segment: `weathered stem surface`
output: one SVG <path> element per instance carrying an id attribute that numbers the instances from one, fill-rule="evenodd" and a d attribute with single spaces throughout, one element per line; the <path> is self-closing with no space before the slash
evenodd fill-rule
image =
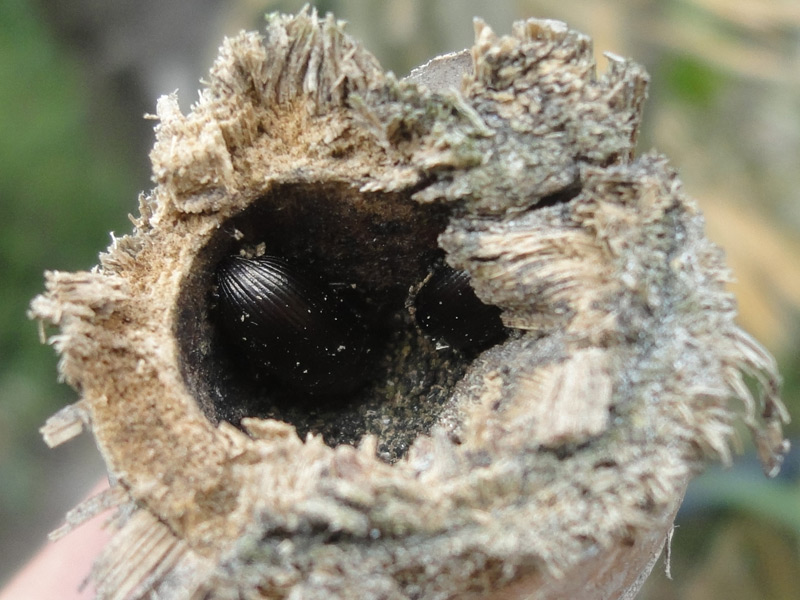
<path id="1" fill-rule="evenodd" d="M 47 274 L 47 292 L 33 301 L 32 315 L 61 329 L 51 340 L 61 356 L 60 373 L 82 396 L 45 425 L 45 440 L 55 446 L 89 426 L 106 461 L 113 485 L 109 494 L 71 515 L 74 524 L 108 503 L 120 504 L 119 532 L 94 569 L 100 598 L 262 598 L 632 598 L 659 554 L 688 481 L 711 459 L 727 460 L 737 416 L 751 428 L 768 472 L 774 472 L 784 451 L 780 424 L 786 420 L 773 359 L 734 324 L 735 302 L 723 287 L 728 276 L 721 253 L 704 235 L 702 217 L 663 157 L 633 153 L 648 79 L 640 66 L 612 56 L 608 72 L 597 76 L 589 39 L 553 21 L 516 22 L 511 36 L 499 37 L 479 21 L 472 53 L 435 61 L 402 82 L 393 78 L 334 21 L 305 12 L 295 17 L 272 16 L 263 34 L 247 33 L 226 41 L 198 103 L 184 116 L 172 96 L 159 100 L 157 139 L 151 155 L 156 188 L 142 199 L 134 233 L 116 240 L 93 272 Z M 343 403 L 298 404 L 265 385 L 237 380 L 236 358 L 220 348 L 214 317 L 214 270 L 225 255 L 267 251 L 313 266 L 330 281 L 347 283 L 373 310 L 381 337 L 375 370 L 364 387 Z M 509 338 L 475 357 L 426 340 L 407 310 L 409 296 L 436 262 L 467 271 L 478 297 L 501 308 Z M 754 376 L 761 394 L 753 398 L 742 376 Z"/>

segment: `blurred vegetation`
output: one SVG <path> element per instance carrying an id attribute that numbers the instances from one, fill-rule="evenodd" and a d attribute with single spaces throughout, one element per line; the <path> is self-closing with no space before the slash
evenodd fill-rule
<path id="1" fill-rule="evenodd" d="M 48 501 L 69 509 L 65 482 L 80 465 L 63 464 L 41 443 L 37 431 L 47 416 L 76 396 L 55 382 L 55 359 L 51 350 L 39 344 L 35 325 L 25 319 L 26 304 L 42 287 L 42 270 L 89 268 L 109 240 L 107 231 L 128 232 L 127 212 L 135 211 L 137 191 L 149 185 L 141 167 L 153 126 L 140 118 L 154 109 L 156 95 L 179 88 L 184 107 L 197 96 L 190 85 L 204 74 L 224 33 L 258 27 L 264 11 L 297 11 L 305 0 L 258 0 L 177 2 L 73 0 L 60 3 L 4 0 L 0 5 L 0 245 L 3 284 L 0 294 L 0 553 L 18 556 L 43 538 L 42 512 Z M 482 16 L 500 33 L 508 33 L 512 20 L 534 16 L 560 19 L 593 37 L 601 69 L 605 50 L 631 57 L 645 65 L 653 77 L 640 147 L 666 153 L 706 213 L 710 237 L 725 247 L 735 275 L 743 325 L 777 354 L 785 379 L 784 396 L 794 416 L 800 414 L 800 70 L 800 4 L 795 0 L 501 0 L 488 3 L 472 0 L 331 0 L 311 3 L 350 22 L 347 30 L 375 53 L 384 66 L 400 75 L 437 54 L 471 45 L 473 16 Z M 763 478 L 745 442 L 745 455 L 732 470 L 712 469 L 691 486 L 674 537 L 671 581 L 659 565 L 640 596 L 645 600 L 800 598 L 800 462 L 793 452 L 781 477 L 771 482 Z M 787 433 L 800 440 L 796 422 Z M 34 542 L 19 546 L 24 532 Z"/>
<path id="2" fill-rule="evenodd" d="M 51 473 L 38 429 L 48 415 L 76 397 L 73 391 L 56 384 L 54 352 L 40 344 L 35 324 L 25 319 L 29 299 L 42 289 L 42 272 L 46 269 L 87 269 L 96 262 L 97 251 L 107 245 L 109 229 L 126 230 L 133 182 L 124 160 L 124 145 L 115 153 L 101 153 L 93 142 L 101 124 L 93 121 L 76 64 L 54 42 L 31 3 L 21 0 L 4 0 L 0 5 L 0 205 L 0 363 L 0 538 L 3 542 L 2 556 L 16 559 L 17 554 L 8 550 L 6 543 L 30 552 L 30 546 L 19 542 L 25 525 L 36 521 L 49 501 Z"/>

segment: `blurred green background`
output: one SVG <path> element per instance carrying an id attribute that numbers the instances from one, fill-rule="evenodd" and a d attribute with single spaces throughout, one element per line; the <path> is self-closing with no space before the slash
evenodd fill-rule
<path id="1" fill-rule="evenodd" d="M 137 209 L 137 193 L 150 187 L 147 153 L 153 139 L 151 122 L 142 117 L 154 111 L 157 96 L 177 90 L 187 111 L 224 35 L 259 27 L 265 11 L 297 11 L 305 2 L 256 0 L 134 1 L 73 0 L 54 3 L 43 0 L 2 0 L 0 8 L 0 426 L 0 584 L 23 563 L 104 470 L 89 435 L 52 452 L 46 449 L 37 431 L 49 415 L 77 398 L 73 391 L 56 382 L 56 359 L 51 349 L 39 344 L 36 326 L 24 317 L 30 299 L 41 290 L 44 269 L 89 269 L 110 240 L 109 231 L 124 233 L 131 229 L 126 214 Z M 508 33 L 512 20 L 534 16 L 560 19 L 593 37 L 601 69 L 605 50 L 632 57 L 646 66 L 652 77 L 640 150 L 655 147 L 668 155 L 707 214 L 709 236 L 725 247 L 735 274 L 742 324 L 777 355 L 785 380 L 784 397 L 793 415 L 800 415 L 800 58 L 800 2 L 793 0 L 386 0 L 333 0 L 311 3 L 349 22 L 348 31 L 364 42 L 386 68 L 402 75 L 432 56 L 472 45 L 472 16 L 481 16 L 500 33 Z M 800 462 L 793 452 L 780 478 L 765 480 L 745 441 L 745 453 L 731 470 L 713 468 L 692 485 L 678 519 L 672 554 L 672 581 L 666 577 L 662 559 L 639 597 L 645 600 L 800 599 Z M 787 435 L 798 440 L 798 425 L 791 424 Z"/>

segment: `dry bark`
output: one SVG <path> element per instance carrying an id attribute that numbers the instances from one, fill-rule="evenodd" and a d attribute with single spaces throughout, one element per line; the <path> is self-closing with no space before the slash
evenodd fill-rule
<path id="1" fill-rule="evenodd" d="M 146 598 L 632 598 L 661 550 L 687 483 L 710 460 L 728 461 L 737 418 L 749 426 L 769 475 L 775 473 L 785 448 L 780 425 L 788 419 L 779 397 L 775 360 L 734 323 L 735 302 L 724 286 L 729 276 L 721 251 L 704 236 L 702 215 L 662 155 L 633 153 L 648 79 L 639 65 L 611 55 L 609 71 L 597 76 L 589 39 L 554 21 L 516 22 L 510 36 L 498 37 L 479 20 L 470 61 L 463 53 L 432 62 L 403 82 L 386 73 L 332 18 L 271 16 L 264 33 L 245 33 L 226 41 L 198 103 L 184 116 L 172 96 L 161 98 L 152 159 L 155 188 L 142 198 L 133 233 L 115 240 L 93 272 L 47 274 L 47 291 L 32 302 L 32 316 L 61 330 L 49 339 L 60 354 L 59 374 L 82 394 L 80 402 L 57 413 L 42 430 L 54 446 L 90 428 L 114 483 L 107 495 L 71 514 L 72 525 L 110 504 L 119 505 L 118 532 L 93 571 L 101 599 Z M 271 391 L 238 384 L 227 370 L 231 359 L 219 351 L 213 323 L 213 271 L 224 255 L 265 250 L 291 255 L 391 306 L 394 329 L 382 348 L 377 375 L 347 403 L 316 406 L 271 403 Z M 416 329 L 405 300 L 440 253 L 451 266 L 466 270 L 480 299 L 501 308 L 510 339 L 473 358 L 438 347 Z M 754 377 L 760 391 L 753 397 L 743 377 Z"/>

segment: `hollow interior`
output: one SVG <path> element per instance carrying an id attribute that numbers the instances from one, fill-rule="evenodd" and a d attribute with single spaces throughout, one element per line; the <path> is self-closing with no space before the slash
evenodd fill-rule
<path id="1" fill-rule="evenodd" d="M 407 194 L 362 193 L 345 183 L 281 184 L 253 202 L 247 209 L 225 222 L 197 258 L 191 276 L 184 282 L 178 322 L 183 374 L 189 388 L 208 417 L 215 422 L 225 420 L 238 425 L 243 417 L 275 418 L 294 425 L 301 437 L 310 432 L 321 434 L 328 445 L 355 444 L 367 433 L 378 436 L 380 457 L 390 462 L 400 459 L 417 436 L 428 432 L 439 418 L 452 391 L 473 358 L 421 333 L 408 309 L 410 291 L 419 286 L 433 266 L 443 259 L 436 239 L 446 226 L 449 211 L 443 206 L 417 204 Z M 270 377 L 253 376 L 252 369 L 245 366 L 240 349 L 231 347 L 219 325 L 215 295 L 215 269 L 226 257 L 240 253 L 261 252 L 283 258 L 295 268 L 313 273 L 348 296 L 365 316 L 373 343 L 374 352 L 364 384 L 345 397 L 319 395 L 309 396 L 287 388 Z"/>

